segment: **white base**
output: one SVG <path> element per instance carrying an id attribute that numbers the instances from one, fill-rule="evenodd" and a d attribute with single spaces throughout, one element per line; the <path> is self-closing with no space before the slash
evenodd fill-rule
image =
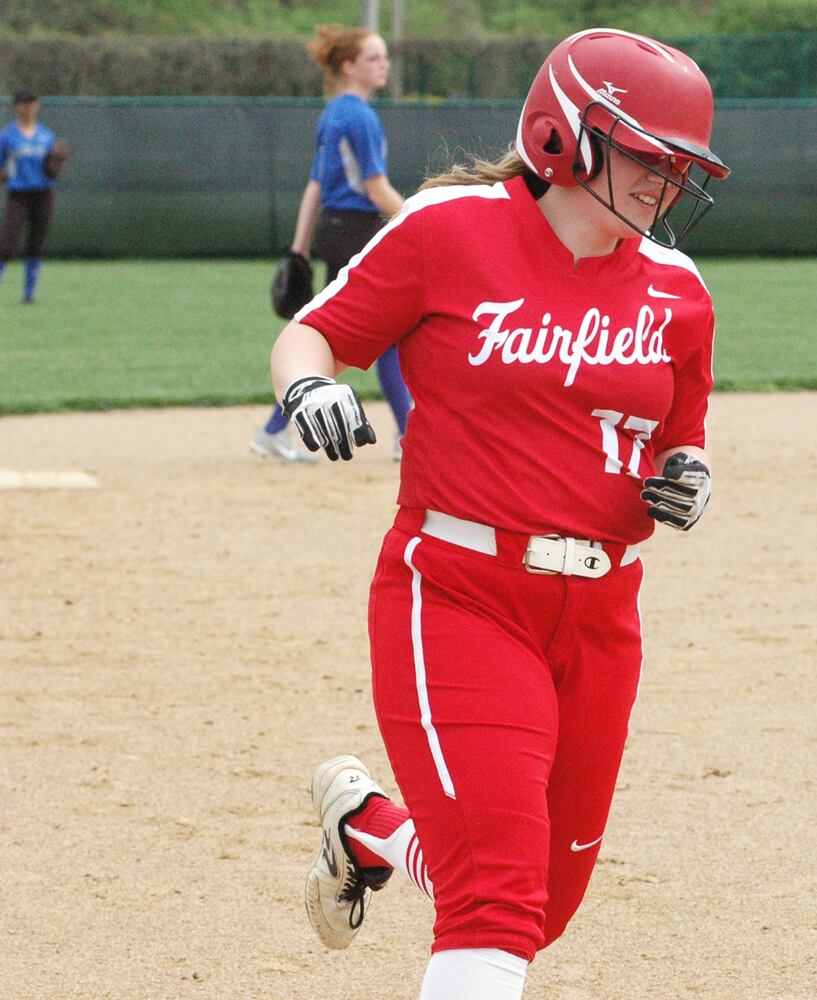
<path id="1" fill-rule="evenodd" d="M 92 476 L 82 471 L 23 471 L 0 469 L 0 490 L 24 490 L 31 489 L 40 490 L 63 489 L 78 490 L 95 489 L 99 487 L 99 482 Z"/>

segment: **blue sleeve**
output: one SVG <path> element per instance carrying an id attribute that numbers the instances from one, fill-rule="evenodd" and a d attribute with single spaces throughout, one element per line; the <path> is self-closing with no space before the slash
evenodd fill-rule
<path id="1" fill-rule="evenodd" d="M 318 152 L 314 157 L 308 180 L 316 181 L 320 181 L 320 153 Z"/>
<path id="2" fill-rule="evenodd" d="M 5 165 L 8 155 L 9 149 L 7 131 L 5 129 L 0 132 L 0 169 Z"/>
<path id="3" fill-rule="evenodd" d="M 374 176 L 387 174 L 387 166 L 385 158 L 385 135 L 376 113 L 369 108 L 369 113 L 362 115 L 357 115 L 348 127 L 348 137 L 361 169 L 361 175 L 364 180 Z"/>

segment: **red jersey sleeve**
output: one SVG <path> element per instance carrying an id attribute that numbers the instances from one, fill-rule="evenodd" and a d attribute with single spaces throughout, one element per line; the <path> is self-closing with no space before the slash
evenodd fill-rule
<path id="1" fill-rule="evenodd" d="M 669 448 L 684 445 L 690 445 L 704 448 L 706 444 L 705 420 L 708 408 L 708 398 L 713 387 L 712 360 L 714 332 L 714 316 L 710 302 L 707 313 L 704 330 L 693 350 L 676 364 L 674 393 L 670 410 L 665 420 L 660 434 L 654 441 L 654 450 L 656 454 Z"/>
<path id="2" fill-rule="evenodd" d="M 390 346 L 414 328 L 423 316 L 425 295 L 424 262 L 422 243 L 423 215 L 409 203 L 402 212 L 388 223 L 340 272 L 337 278 L 296 315 L 296 320 L 317 329 L 327 340 L 337 361 L 365 370 Z"/>

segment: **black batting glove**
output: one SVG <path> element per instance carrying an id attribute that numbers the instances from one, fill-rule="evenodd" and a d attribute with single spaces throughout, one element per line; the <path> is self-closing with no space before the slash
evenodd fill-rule
<path id="1" fill-rule="evenodd" d="M 336 382 L 331 378 L 314 375 L 298 379 L 289 386 L 284 394 L 283 407 L 285 415 L 292 420 L 308 450 L 315 452 L 322 448 L 331 461 L 336 461 L 340 458 L 347 461 L 352 458 L 354 448 L 377 442 L 375 432 L 366 417 L 361 403 L 356 393 L 350 386 Z"/>
<path id="2" fill-rule="evenodd" d="M 711 475 L 704 463 L 679 451 L 670 457 L 665 464 L 662 476 L 647 477 L 641 497 L 648 505 L 648 516 L 677 530 L 689 530 L 701 516 L 711 494 Z"/>

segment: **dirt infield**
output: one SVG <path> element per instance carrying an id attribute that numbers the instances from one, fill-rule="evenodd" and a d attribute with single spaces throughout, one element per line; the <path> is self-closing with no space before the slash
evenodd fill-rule
<path id="1" fill-rule="evenodd" d="M 98 477 L 97 491 L 0 490 L 0 781 L 0 996 L 1 1000 L 205 999 L 416 1000 L 430 942 L 431 904 L 397 878 L 380 897 L 348 953 L 324 952 L 302 913 L 302 882 L 317 841 L 306 788 L 312 768 L 327 753 L 355 751 L 393 791 L 369 698 L 365 610 L 369 577 L 382 534 L 392 517 L 397 475 L 385 408 L 371 408 L 383 442 L 343 466 L 289 467 L 249 456 L 247 445 L 264 409 L 178 410 L 17 417 L 0 419 L 0 468 L 22 470 L 80 470 Z M 815 775 L 817 479 L 817 394 L 715 396 L 710 422 L 717 483 L 708 515 L 688 536 L 661 529 L 646 548 L 646 668 L 613 812 L 587 899 L 565 936 L 533 964 L 524 996 L 544 1000 L 803 1000 L 817 996 Z"/>

